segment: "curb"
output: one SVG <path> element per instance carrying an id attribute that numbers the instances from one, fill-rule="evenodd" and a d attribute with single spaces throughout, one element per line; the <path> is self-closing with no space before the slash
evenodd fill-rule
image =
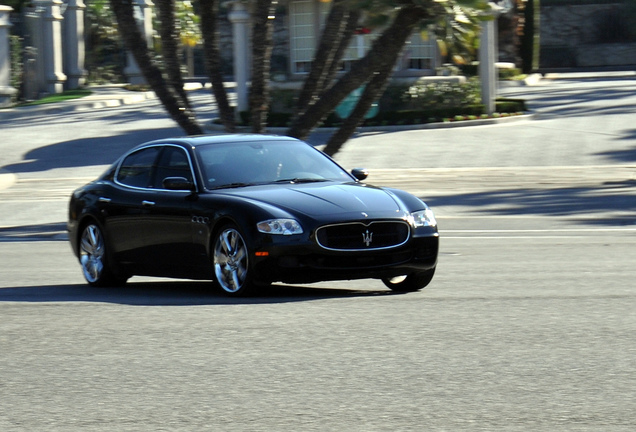
<path id="1" fill-rule="evenodd" d="M 396 132 L 414 130 L 441 129 L 476 126 L 491 125 L 527 120 L 531 120 L 536 118 L 536 113 L 528 112 L 530 113 L 505 117 L 455 121 L 405 125 L 369 126 L 363 126 L 356 129 L 356 133 L 377 132 Z M 226 133 L 222 125 L 215 123 L 216 119 L 214 119 L 202 126 L 204 130 L 215 133 Z M 287 131 L 288 127 L 268 127 L 267 132 L 273 134 L 283 134 Z M 340 129 L 336 127 L 318 127 L 313 131 L 332 133 Z M 250 127 L 246 126 L 237 127 L 237 133 L 251 133 Z"/>
<path id="2" fill-rule="evenodd" d="M 139 103 L 156 98 L 155 93 L 150 91 L 142 92 L 125 91 L 131 94 L 99 94 L 99 92 L 79 99 L 56 103 L 11 108 L 0 110 L 0 119 L 5 120 L 10 120 L 39 115 L 53 114 L 80 111 L 110 108 Z"/>

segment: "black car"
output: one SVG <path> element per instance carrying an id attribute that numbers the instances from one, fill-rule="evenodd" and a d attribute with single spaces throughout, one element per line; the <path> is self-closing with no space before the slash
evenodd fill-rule
<path id="1" fill-rule="evenodd" d="M 152 141 L 136 147 L 124 155 L 96 180 L 74 191 L 70 201 L 68 229 L 70 241 L 88 283 L 94 286 L 122 285 L 133 275 L 161 276 L 194 279 L 211 279 L 228 294 L 240 295 L 273 282 L 297 283 L 368 278 L 378 278 L 395 291 L 416 291 L 428 285 L 435 273 L 438 251 L 438 232 L 434 215 L 423 201 L 401 190 L 376 187 L 361 182 L 368 176 L 364 169 L 355 169 L 349 174 L 325 154 L 306 143 L 289 137 L 260 135 L 226 135 L 189 137 Z"/>

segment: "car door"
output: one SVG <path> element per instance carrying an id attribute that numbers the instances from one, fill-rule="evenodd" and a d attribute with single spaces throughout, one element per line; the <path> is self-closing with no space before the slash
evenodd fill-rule
<path id="1" fill-rule="evenodd" d="M 154 165 L 161 149 L 157 147 L 147 147 L 134 152 L 126 156 L 116 171 L 113 186 L 99 197 L 99 203 L 106 227 L 107 232 L 116 261 L 128 265 L 133 265 L 137 268 L 144 264 L 146 253 L 146 237 L 144 231 L 144 215 L 147 202 L 152 200 L 154 192 L 150 189 Z"/>
<path id="2" fill-rule="evenodd" d="M 169 190 L 164 184 L 164 179 L 179 177 L 194 185 L 194 178 L 191 161 L 185 149 L 175 145 L 165 145 L 162 149 L 153 176 L 153 185 L 154 195 L 144 204 L 144 232 L 148 249 L 147 262 L 155 274 L 180 277 L 196 277 L 198 264 L 192 241 L 193 222 L 192 217 L 192 200 L 196 198 L 196 194 L 190 190 Z"/>

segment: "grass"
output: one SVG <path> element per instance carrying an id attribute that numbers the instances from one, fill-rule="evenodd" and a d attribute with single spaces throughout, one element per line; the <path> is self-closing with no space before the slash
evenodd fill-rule
<path id="1" fill-rule="evenodd" d="M 62 93 L 46 96 L 38 100 L 18 104 L 17 106 L 30 106 L 46 104 L 78 99 L 92 94 L 92 91 L 85 89 L 76 89 L 74 90 L 69 90 Z"/>

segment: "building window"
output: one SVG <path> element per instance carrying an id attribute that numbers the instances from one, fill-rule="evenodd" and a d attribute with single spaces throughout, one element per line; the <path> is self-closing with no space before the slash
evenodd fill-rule
<path id="1" fill-rule="evenodd" d="M 413 69 L 417 70 L 432 69 L 432 60 L 434 57 L 434 51 L 432 43 L 430 40 L 424 40 L 420 32 L 415 32 L 405 46 L 402 56 L 404 60 L 402 64 L 404 69 Z"/>
<path id="2" fill-rule="evenodd" d="M 313 0 L 299 0 L 290 2 L 290 24 L 292 72 L 296 74 L 300 73 L 303 74 L 309 72 L 318 40 L 318 34 L 317 29 L 320 23 L 316 21 L 319 16 L 320 3 Z"/>

